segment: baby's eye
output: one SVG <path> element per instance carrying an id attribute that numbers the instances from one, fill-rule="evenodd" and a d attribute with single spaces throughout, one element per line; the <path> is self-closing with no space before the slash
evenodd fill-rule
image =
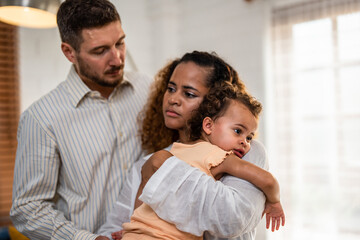
<path id="1" fill-rule="evenodd" d="M 247 139 L 248 142 L 251 142 L 253 138 L 252 136 L 248 136 Z"/>
<path id="2" fill-rule="evenodd" d="M 241 129 L 236 129 L 234 130 L 236 134 L 241 134 Z"/>

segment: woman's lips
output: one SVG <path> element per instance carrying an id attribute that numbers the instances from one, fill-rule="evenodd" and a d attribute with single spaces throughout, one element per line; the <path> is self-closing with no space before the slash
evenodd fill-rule
<path id="1" fill-rule="evenodd" d="M 166 115 L 170 117 L 177 117 L 180 115 L 176 112 L 171 110 L 166 110 Z"/>

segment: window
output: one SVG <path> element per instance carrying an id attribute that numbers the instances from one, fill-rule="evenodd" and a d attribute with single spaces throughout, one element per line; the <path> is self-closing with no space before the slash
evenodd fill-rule
<path id="1" fill-rule="evenodd" d="M 282 198 L 287 218 L 287 225 L 281 232 L 268 234 L 269 239 L 326 239 L 333 240 L 337 239 L 354 240 L 360 238 L 360 106 L 360 0 L 315 0 L 314 1 L 273 11 L 273 59 L 274 65 L 273 90 L 273 117 L 275 123 L 270 137 L 268 146 L 273 170 L 281 185 Z"/>
<path id="2" fill-rule="evenodd" d="M 18 73 L 17 68 L 18 64 L 17 57 L 17 28 L 0 22 L 0 225 L 7 225 L 10 223 L 9 212 L 11 205 L 13 175 L 13 171 L 15 160 L 15 155 L 17 143 L 16 134 L 19 116 L 19 92 Z"/>

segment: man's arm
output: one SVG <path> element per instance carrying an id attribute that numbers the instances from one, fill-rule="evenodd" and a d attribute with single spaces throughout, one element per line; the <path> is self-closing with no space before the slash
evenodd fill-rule
<path id="1" fill-rule="evenodd" d="M 264 207 L 265 198 L 262 192 L 250 183 L 240 179 L 229 176 L 223 178 L 223 183 L 219 181 L 215 181 L 201 171 L 172 156 L 160 167 L 150 179 L 144 189 L 141 200 L 149 205 L 162 219 L 175 224 L 178 229 L 197 235 L 201 235 L 205 231 L 220 237 L 231 237 L 246 233 L 254 229 L 260 220 Z M 251 151 L 246 156 L 249 161 L 263 168 L 268 169 L 266 154 L 262 145 L 258 142 L 254 141 Z"/>
<path id="2" fill-rule="evenodd" d="M 18 146 L 14 173 L 13 196 L 13 203 L 10 215 L 13 223 L 19 231 L 31 239 L 94 239 L 99 236 L 76 228 L 74 224 L 66 219 L 63 212 L 54 209 L 56 194 L 60 164 L 60 159 L 59 154 L 56 149 L 56 143 L 53 136 L 41 126 L 32 116 L 29 112 L 25 112 L 22 117 L 19 123 L 18 136 Z"/>

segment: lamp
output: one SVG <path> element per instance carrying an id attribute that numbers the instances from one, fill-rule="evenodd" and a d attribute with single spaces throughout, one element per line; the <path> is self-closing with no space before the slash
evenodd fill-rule
<path id="1" fill-rule="evenodd" d="M 57 26 L 56 19 L 56 14 L 58 9 L 60 5 L 60 0 L 0 0 L 0 20 L 9 24 L 25 27 L 34 28 L 51 28 Z"/>

